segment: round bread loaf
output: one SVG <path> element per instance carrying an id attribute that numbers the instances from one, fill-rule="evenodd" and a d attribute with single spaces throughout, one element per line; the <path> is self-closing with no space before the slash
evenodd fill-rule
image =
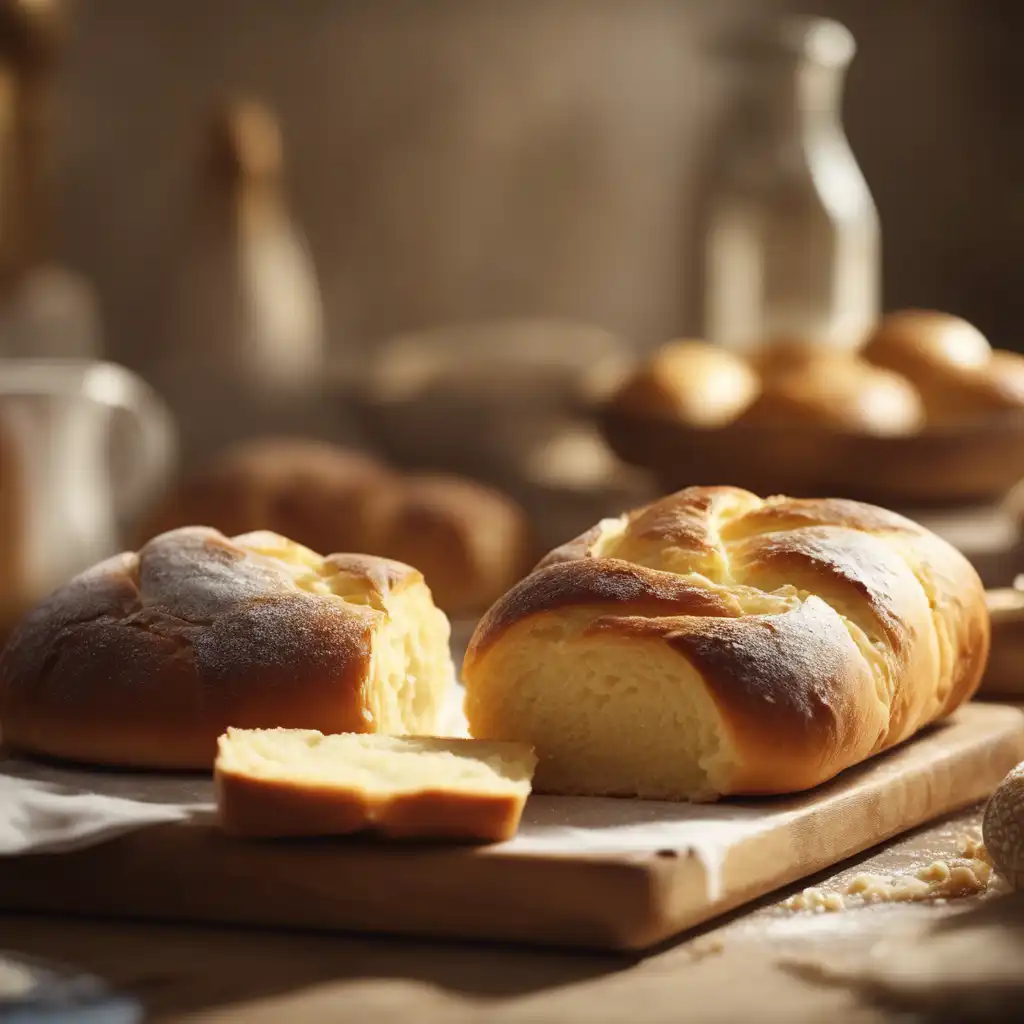
<path id="1" fill-rule="evenodd" d="M 823 363 L 840 364 L 847 362 L 851 357 L 851 353 L 846 350 L 841 350 L 797 338 L 782 338 L 762 345 L 749 354 L 748 359 L 750 364 L 764 381 L 778 375 L 787 374 L 798 369 L 804 369 L 813 364 Z"/>
<path id="2" fill-rule="evenodd" d="M 905 435 L 919 429 L 925 421 L 924 405 L 914 385 L 897 373 L 880 368 L 849 354 L 838 357 L 820 357 L 801 362 L 794 361 L 788 370 L 778 369 L 765 378 L 760 396 L 738 421 L 753 425 L 806 426 L 881 436 Z"/>
<path id="3" fill-rule="evenodd" d="M 211 769 L 219 736 L 228 728 L 301 728 L 337 732 L 433 733 L 454 674 L 449 645 L 449 625 L 417 570 L 393 561 L 359 555 L 321 555 L 266 531 L 230 539 L 209 528 L 187 528 L 159 535 L 138 551 L 106 560 L 57 590 L 22 621 L 0 658 L 0 726 L 5 744 L 16 750 L 89 763 L 159 769 Z"/>
<path id="4" fill-rule="evenodd" d="M 997 350 L 985 366 L 964 376 L 941 394 L 941 403 L 934 416 L 936 422 L 961 422 L 980 419 L 996 415 L 1024 410 L 1024 356 L 1013 352 Z"/>
<path id="5" fill-rule="evenodd" d="M 246 443 L 232 450 L 173 490 L 140 530 L 140 543 L 166 530 L 201 523 L 231 535 L 266 529 L 287 536 L 317 551 L 358 551 L 413 564 L 423 573 L 437 603 L 451 615 L 478 614 L 524 574 L 529 565 L 530 547 L 525 513 L 511 498 L 486 485 L 452 476 L 437 475 L 403 476 L 366 455 L 322 442 L 302 439 L 271 439 Z"/>
<path id="6" fill-rule="evenodd" d="M 755 399 L 759 389 L 758 375 L 745 360 L 720 346 L 693 340 L 679 340 L 663 345 L 630 376 L 609 400 L 613 407 L 639 415 L 667 420 L 696 428 L 716 428 L 731 422 Z"/>
<path id="7" fill-rule="evenodd" d="M 991 358 L 992 350 L 988 341 L 978 329 L 960 317 L 935 311 L 910 309 L 894 312 L 882 318 L 862 349 L 862 355 L 871 362 L 898 372 L 920 384 L 957 378 L 963 372 L 982 368 Z"/>
<path id="8" fill-rule="evenodd" d="M 280 533 L 316 551 L 360 551 L 358 541 L 367 529 L 367 504 L 372 490 L 394 484 L 393 473 L 371 456 L 312 439 L 268 438 L 237 445 L 173 487 L 139 529 L 139 545 L 168 530 L 198 524 L 211 526 L 230 536 L 262 530 Z"/>
<path id="9" fill-rule="evenodd" d="M 487 612 L 471 639 L 463 670 L 469 731 L 477 738 L 518 740 L 532 744 L 540 757 L 535 787 L 546 792 L 673 799 L 712 799 L 720 795 L 783 793 L 811 788 L 953 711 L 977 689 L 989 650 L 990 628 L 981 581 L 966 559 L 946 542 L 900 515 L 849 500 L 762 498 L 730 486 L 687 489 L 594 528 L 553 553 Z"/>
<path id="10" fill-rule="evenodd" d="M 992 366 L 993 350 L 985 336 L 974 326 L 960 317 L 928 310 L 904 310 L 887 315 L 881 320 L 861 351 L 864 358 L 878 366 L 892 370 L 908 378 L 919 390 L 924 401 L 929 421 L 937 424 L 956 421 L 1006 409 L 1014 390 L 999 383 L 1004 375 L 999 368 Z"/>
<path id="11" fill-rule="evenodd" d="M 404 476 L 397 486 L 376 488 L 369 497 L 367 522 L 361 549 L 413 564 L 423 573 L 439 606 L 453 615 L 479 613 L 523 576 L 528 569 L 531 548 L 524 514 L 515 503 L 490 487 L 458 477 L 438 474 Z"/>

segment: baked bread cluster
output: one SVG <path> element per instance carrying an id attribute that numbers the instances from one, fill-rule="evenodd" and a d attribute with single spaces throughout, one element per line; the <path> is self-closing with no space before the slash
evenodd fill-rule
<path id="1" fill-rule="evenodd" d="M 0 726 L 5 744 L 18 751 L 95 764 L 157 769 L 211 769 L 219 736 L 228 728 L 297 727 L 331 733 L 434 733 L 438 728 L 443 705 L 454 679 L 448 618 L 435 604 L 419 570 L 397 562 L 365 555 L 320 555 L 275 533 L 263 532 L 229 538 L 214 529 L 194 527 L 161 534 L 140 549 L 106 560 L 55 591 L 23 620 L 0 657 Z"/>
<path id="2" fill-rule="evenodd" d="M 849 500 L 764 499 L 732 487 L 689 488 L 615 519 L 607 520 L 549 555 L 490 609 L 475 630 L 464 664 L 465 710 L 473 737 L 528 741 L 539 757 L 535 788 L 555 793 L 705 800 L 725 795 L 786 793 L 814 787 L 948 714 L 976 691 L 986 662 L 991 633 L 982 584 L 968 561 L 948 543 L 900 515 Z"/>
<path id="3" fill-rule="evenodd" d="M 151 513 L 140 529 L 139 543 L 173 528 L 202 524 L 232 536 L 262 529 L 280 533 L 316 551 L 357 551 L 413 564 L 422 572 L 439 606 L 452 616 L 471 615 L 483 610 L 528 569 L 530 545 L 525 514 L 513 500 L 486 485 L 446 474 L 408 475 L 397 473 L 370 456 L 314 440 L 282 438 L 251 441 L 229 451 L 174 488 Z"/>
<path id="4" fill-rule="evenodd" d="M 881 436 L 904 436 L 930 426 L 958 425 L 1024 409 L 1024 355 L 994 350 L 982 333 L 961 318 L 938 312 L 905 309 L 882 318 L 859 352 L 835 351 L 797 340 L 777 340 L 744 357 L 702 341 L 682 340 L 665 344 L 635 370 L 609 399 L 613 408 L 636 416 L 670 421 L 693 428 L 715 428 L 732 424 L 802 426 Z"/>

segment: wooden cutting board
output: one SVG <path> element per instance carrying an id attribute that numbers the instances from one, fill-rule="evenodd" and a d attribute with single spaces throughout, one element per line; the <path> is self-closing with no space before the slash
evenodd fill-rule
<path id="1" fill-rule="evenodd" d="M 909 743 L 848 772 L 830 784 L 795 798 L 734 802 L 704 807 L 625 800 L 536 797 L 531 799 L 519 837 L 511 843 L 484 849 L 388 845 L 361 840 L 244 842 L 221 836 L 210 816 L 141 830 L 83 851 L 7 858 L 0 865 L 0 910 L 77 912 L 95 915 L 516 941 L 613 950 L 642 949 L 937 817 L 984 799 L 1024 754 L 1024 711 L 1001 704 L 972 704 Z"/>

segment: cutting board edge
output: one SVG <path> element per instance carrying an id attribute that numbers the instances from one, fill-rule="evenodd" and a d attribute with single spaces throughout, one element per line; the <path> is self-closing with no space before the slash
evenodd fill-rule
<path id="1" fill-rule="evenodd" d="M 726 896 L 710 904 L 705 899 L 707 877 L 703 863 L 690 850 L 576 857 L 557 854 L 438 850 L 414 854 L 388 847 L 372 852 L 310 847 L 302 864 L 293 862 L 294 851 L 280 845 L 259 847 L 226 838 L 208 825 L 160 825 L 81 852 L 9 859 L 0 875 L 0 907 L 19 912 L 77 912 L 101 917 L 228 926 L 266 927 L 457 940 L 468 939 L 637 954 L 931 820 L 981 801 L 1024 754 L 1024 712 L 1019 708 L 985 702 L 959 712 L 949 722 L 964 738 L 944 737 L 941 730 L 920 739 L 927 757 L 932 746 L 939 755 L 911 777 L 919 792 L 916 813 L 897 815 L 879 832 L 854 827 L 855 838 L 809 855 L 784 822 L 731 850 L 725 865 Z M 485 908 L 464 907 L 445 925 L 402 904 L 384 921 L 370 899 L 355 911 L 337 897 L 332 907 L 295 908 L 293 897 L 312 904 L 336 883 L 331 880 L 346 868 L 359 871 L 362 887 L 392 887 L 397 876 L 406 901 L 419 899 L 426 886 L 428 907 L 445 908 L 455 892 L 486 891 Z M 882 799 L 892 791 L 890 776 L 922 750 L 915 740 L 857 769 L 866 775 L 871 798 Z M 205 863 L 222 906 L 213 913 L 187 903 L 203 894 L 198 880 L 182 900 L 172 891 L 187 853 Z M 243 894 L 255 892 L 254 879 L 266 879 L 275 868 L 284 890 L 275 903 L 281 915 L 244 903 Z M 122 904 L 107 902 L 100 886 L 82 885 L 103 872 L 129 886 Z M 812 822 L 817 813 L 842 817 L 844 800 L 866 799 L 843 791 L 840 776 L 837 793 L 821 808 L 809 808 L 804 818 Z M 769 862 L 774 853 L 782 866 L 775 874 L 751 876 L 743 886 L 736 882 L 745 861 Z M 141 908 L 129 907 L 132 884 L 157 890 Z M 938 801 L 932 791 L 945 778 L 956 780 L 956 787 L 940 788 Z M 523 885 L 541 887 L 518 906 Z M 952 775 L 968 761 L 972 771 Z M 232 892 L 218 892 L 226 877 Z"/>
<path id="2" fill-rule="evenodd" d="M 730 864 L 739 857 L 764 862 L 773 854 L 772 845 L 789 832 L 785 821 L 760 835 L 749 838 L 730 850 L 723 871 L 727 896 L 713 902 L 700 904 L 680 903 L 680 889 L 671 867 L 656 863 L 649 855 L 644 862 L 661 894 L 653 906 L 678 906 L 662 917 L 651 931 L 653 938 L 646 946 L 665 942 L 687 930 L 695 928 L 752 901 L 760 899 L 910 831 L 984 801 L 1012 768 L 1024 759 L 1024 708 L 993 702 L 970 703 L 946 720 L 954 728 L 967 708 L 1000 706 L 1010 711 L 999 735 L 991 738 L 979 770 L 972 771 L 938 806 L 927 809 L 929 793 L 922 794 L 918 813 L 893 818 L 873 835 L 865 828 L 850 831 L 860 839 L 835 845 L 828 854 L 791 856 L 792 867 L 772 875 L 765 875 L 743 887 L 730 882 Z M 851 769 L 866 772 L 872 791 L 858 795 L 859 802 L 866 796 L 881 797 L 887 792 L 885 762 L 877 758 Z M 812 814 L 842 814 L 849 797 L 841 791 Z M 914 738 L 884 755 L 894 759 L 913 750 Z M 935 768 L 958 764 L 964 754 L 958 751 L 955 755 L 932 762 Z M 905 785 L 931 788 L 926 775 L 900 781 Z M 935 745 L 941 744 L 941 731 L 922 738 Z M 842 775 L 830 785 L 843 782 Z"/>

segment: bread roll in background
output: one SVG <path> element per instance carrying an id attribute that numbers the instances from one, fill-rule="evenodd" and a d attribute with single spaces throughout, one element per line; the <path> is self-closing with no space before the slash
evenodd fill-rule
<path id="1" fill-rule="evenodd" d="M 493 488 L 454 476 L 433 474 L 404 476 L 396 485 L 375 488 L 369 496 L 367 527 L 362 539 L 362 548 L 415 566 L 423 573 L 438 604 L 451 614 L 479 613 L 524 575 L 528 568 L 531 548 L 525 517 L 517 505 Z"/>
<path id="2" fill-rule="evenodd" d="M 528 741 L 540 757 L 534 788 L 543 792 L 704 800 L 724 795 L 788 793 L 815 786 L 949 714 L 976 691 L 988 656 L 990 627 L 982 584 L 968 561 L 944 540 L 899 515 L 854 500 L 762 498 L 735 487 L 693 487 L 599 525 L 554 552 L 492 607 L 478 625 L 465 658 L 466 714 L 473 737 Z"/>
<path id="3" fill-rule="evenodd" d="M 449 645 L 450 627 L 417 570 L 393 561 L 362 555 L 321 555 L 268 531 L 230 539 L 210 528 L 187 528 L 159 535 L 139 550 L 104 561 L 55 591 L 23 620 L 0 657 L 0 724 L 5 744 L 18 751 L 87 763 L 149 769 L 211 769 L 219 736 L 228 728 L 295 727 L 335 732 L 432 733 L 437 729 L 454 674 Z"/>
<path id="4" fill-rule="evenodd" d="M 528 745 L 455 739 L 348 734 L 326 736 L 314 730 L 229 730 L 219 741 L 214 778 L 220 824 L 231 835 L 254 837 L 321 836 L 370 831 L 395 839 L 438 839 L 489 842 L 508 840 L 516 833 L 531 786 L 536 757 Z"/>
<path id="5" fill-rule="evenodd" d="M 737 422 L 753 425 L 806 426 L 882 436 L 897 436 L 912 433 L 923 426 L 925 419 L 924 405 L 916 388 L 899 374 L 873 366 L 865 361 L 848 354 L 801 358 L 792 351 L 773 365 L 764 379 L 760 396 Z"/>
<path id="6" fill-rule="evenodd" d="M 394 484 L 394 475 L 373 456 L 313 439 L 274 437 L 245 442 L 229 449 L 193 474 L 175 483 L 140 526 L 136 542 L 140 545 L 168 530 L 195 525 L 210 526 L 229 536 L 264 530 L 282 534 L 318 552 L 360 551 L 356 540 L 365 534 L 368 520 L 367 503 L 373 490 Z"/>
<path id="7" fill-rule="evenodd" d="M 454 476 L 434 475 L 404 476 L 367 455 L 318 441 L 299 439 L 269 439 L 250 442 L 233 449 L 171 491 L 142 526 L 139 544 L 167 529 L 193 525 L 210 526 L 230 535 L 266 529 L 289 537 L 319 552 L 355 551 L 405 562 L 421 570 L 439 605 L 452 615 L 467 616 L 480 613 L 528 569 L 532 552 L 526 515 L 514 500 L 492 487 Z"/>
<path id="8" fill-rule="evenodd" d="M 748 359 L 750 364 L 764 381 L 799 370 L 808 370 L 812 365 L 823 364 L 842 365 L 851 358 L 851 353 L 801 339 L 781 338 L 761 345 L 749 354 Z"/>
<path id="9" fill-rule="evenodd" d="M 936 412 L 936 422 L 965 422 L 1024 410 L 1024 356 L 1013 352 L 997 350 L 993 352 L 990 361 L 977 371 L 968 374 L 941 395 L 941 410 Z"/>
<path id="10" fill-rule="evenodd" d="M 745 360 L 722 347 L 701 341 L 679 340 L 663 345 L 630 376 L 610 398 L 611 407 L 646 417 L 654 417 L 697 428 L 716 428 L 731 422 L 756 398 L 759 388 L 758 375 Z"/>
<path id="11" fill-rule="evenodd" d="M 883 317 L 862 348 L 863 357 L 876 365 L 903 375 L 916 385 L 922 396 L 930 423 L 943 423 L 986 412 L 985 381 L 993 354 L 991 344 L 978 329 L 964 319 L 950 314 L 926 310 L 903 310 Z M 978 388 L 975 399 L 968 398 L 968 392 Z"/>

